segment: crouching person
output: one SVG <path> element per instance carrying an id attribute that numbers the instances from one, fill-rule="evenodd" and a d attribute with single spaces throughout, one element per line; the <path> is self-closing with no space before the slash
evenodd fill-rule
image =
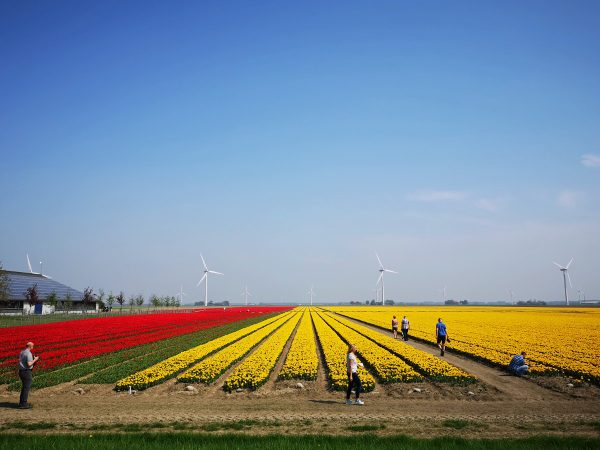
<path id="1" fill-rule="evenodd" d="M 515 355 L 511 360 L 508 366 L 508 370 L 518 376 L 521 376 L 528 373 L 529 369 L 525 359 L 526 354 L 525 350 L 518 355 Z"/>

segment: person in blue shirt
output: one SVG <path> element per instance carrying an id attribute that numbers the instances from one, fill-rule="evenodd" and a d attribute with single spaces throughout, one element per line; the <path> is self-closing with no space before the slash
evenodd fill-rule
<path id="1" fill-rule="evenodd" d="M 445 351 L 445 346 L 447 339 L 449 342 L 446 326 L 443 322 L 441 318 L 438 318 L 438 322 L 436 325 L 436 339 L 438 348 L 440 348 L 440 355 L 444 357 Z"/>
<path id="2" fill-rule="evenodd" d="M 518 376 L 522 376 L 528 372 L 529 368 L 525 360 L 526 353 L 524 350 L 521 354 L 515 355 L 511 360 L 508 366 L 508 370 Z"/>

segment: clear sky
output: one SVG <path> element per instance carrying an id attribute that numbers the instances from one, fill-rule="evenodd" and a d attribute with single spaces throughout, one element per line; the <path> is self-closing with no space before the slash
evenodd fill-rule
<path id="1" fill-rule="evenodd" d="M 376 250 L 386 266 L 401 273 L 386 275 L 386 297 L 398 300 L 441 300 L 444 285 L 449 299 L 506 300 L 513 289 L 515 299 L 562 299 L 562 277 L 553 260 L 565 265 L 573 256 L 571 298 L 581 289 L 588 298 L 600 298 L 600 1 L 374 1 L 170 2 L 98 1 L 0 2 L 0 259 L 6 269 L 26 270 L 26 252 L 34 267 L 73 287 L 173 296 L 183 284 L 187 303 L 203 299 L 203 288 L 195 285 L 202 275 L 201 252 L 211 268 L 226 274 L 210 279 L 210 299 L 238 301 L 246 284 L 255 301 L 303 301 L 312 284 L 319 302 L 373 299 L 378 266 Z"/>

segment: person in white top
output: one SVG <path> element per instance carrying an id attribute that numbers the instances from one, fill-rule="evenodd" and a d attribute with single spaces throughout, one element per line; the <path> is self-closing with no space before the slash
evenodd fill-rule
<path id="1" fill-rule="evenodd" d="M 359 399 L 360 394 L 362 385 L 358 373 L 358 366 L 364 367 L 362 363 L 357 363 L 356 352 L 356 346 L 352 344 L 349 345 L 346 360 L 348 378 L 349 382 L 348 387 L 346 394 L 346 404 L 350 405 L 353 404 L 350 399 L 352 388 L 354 387 L 356 398 L 354 404 L 358 405 L 362 405 L 365 403 Z"/>

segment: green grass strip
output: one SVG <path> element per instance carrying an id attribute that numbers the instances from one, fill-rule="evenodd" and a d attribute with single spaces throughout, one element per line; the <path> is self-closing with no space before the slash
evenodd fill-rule
<path id="1" fill-rule="evenodd" d="M 117 448 L 132 450 L 165 450 L 197 450 L 235 449 L 254 450 L 302 450 L 313 448 L 325 450 L 356 448 L 364 449 L 425 450 L 469 450 L 478 449 L 495 450 L 516 449 L 520 450 L 539 449 L 570 449 L 574 450 L 600 448 L 600 438 L 564 437 L 539 437 L 519 439 L 474 439 L 452 438 L 419 439 L 402 436 L 382 437 L 367 433 L 354 433 L 350 436 L 332 436 L 314 435 L 296 436 L 282 435 L 252 436 L 241 434 L 228 434 L 212 435 L 205 432 L 201 434 L 181 433 L 161 433 L 143 434 L 139 433 L 111 434 L 86 433 L 82 434 L 30 434 L 25 436 L 18 434 L 0 434 L 0 449 L 16 449 L 24 446 L 30 450 L 46 450 L 50 449 L 73 450 L 79 449 L 110 450 Z"/>

